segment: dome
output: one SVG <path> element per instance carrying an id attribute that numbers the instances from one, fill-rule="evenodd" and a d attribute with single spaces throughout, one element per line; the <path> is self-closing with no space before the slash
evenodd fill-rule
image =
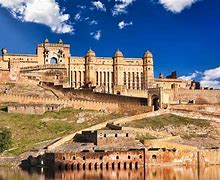
<path id="1" fill-rule="evenodd" d="M 63 44 L 63 42 L 61 38 L 59 41 L 59 44 Z"/>
<path id="2" fill-rule="evenodd" d="M 44 43 L 49 43 L 49 40 L 47 39 L 45 39 Z"/>
<path id="3" fill-rule="evenodd" d="M 96 56 L 95 52 L 91 49 L 89 49 L 86 54 L 86 56 Z"/>
<path id="4" fill-rule="evenodd" d="M 151 52 L 150 51 L 146 51 L 144 55 L 144 58 L 153 58 L 153 56 Z"/>
<path id="5" fill-rule="evenodd" d="M 2 50 L 2 55 L 3 55 L 7 54 L 7 50 L 8 49 L 4 48 Z"/>
<path id="6" fill-rule="evenodd" d="M 115 52 L 114 57 L 123 57 L 123 54 L 119 49 Z"/>

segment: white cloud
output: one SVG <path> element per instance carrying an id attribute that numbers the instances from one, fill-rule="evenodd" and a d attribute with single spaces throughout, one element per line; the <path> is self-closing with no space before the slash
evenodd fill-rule
<path id="1" fill-rule="evenodd" d="M 207 81 L 205 80 L 201 80 L 200 83 L 201 87 L 206 87 L 216 89 L 220 89 L 220 81 L 214 80 Z"/>
<path id="2" fill-rule="evenodd" d="M 100 40 L 101 36 L 101 30 L 99 30 L 95 32 L 91 32 L 90 34 L 94 39 L 99 40 Z"/>
<path id="3" fill-rule="evenodd" d="M 203 72 L 199 72 L 197 71 L 188 76 L 183 76 L 179 77 L 179 79 L 188 80 L 193 80 L 198 79 L 196 80 L 200 82 L 201 87 L 207 87 L 209 88 L 220 89 L 220 67 L 215 68 L 206 70 Z"/>
<path id="4" fill-rule="evenodd" d="M 118 23 L 119 30 L 120 29 L 122 29 L 126 27 L 126 26 L 130 26 L 133 25 L 133 22 L 125 23 L 127 22 L 122 21 Z"/>
<path id="5" fill-rule="evenodd" d="M 206 70 L 205 70 L 203 74 L 204 74 L 204 75 L 203 79 L 206 80 L 214 80 L 220 78 L 220 67 L 217 67 L 217 68 Z"/>
<path id="6" fill-rule="evenodd" d="M 102 11 L 106 11 L 106 8 L 104 4 L 100 1 L 92 1 L 93 6 L 98 10 Z"/>
<path id="7" fill-rule="evenodd" d="M 200 82 L 201 86 L 204 87 L 208 87 L 216 89 L 220 89 L 220 67 L 217 67 L 217 68 L 206 70 L 204 71 L 203 76 Z"/>
<path id="8" fill-rule="evenodd" d="M 197 2 L 199 0 L 159 0 L 159 3 L 163 5 L 165 9 L 174 13 L 179 13 L 186 8 L 187 8 L 191 7 L 193 3 Z"/>
<path id="9" fill-rule="evenodd" d="M 114 16 L 127 13 L 127 7 L 132 4 L 135 0 L 115 0 L 116 4 L 114 6 L 112 10 L 112 15 Z"/>
<path id="10" fill-rule="evenodd" d="M 43 24 L 50 27 L 53 32 L 60 33 L 73 33 L 74 30 L 72 25 L 68 24 L 67 20 L 68 21 L 70 17 L 69 14 L 65 14 L 64 15 L 63 10 L 61 10 L 58 3 L 54 0 L 4 0 L 0 0 L 0 6 L 1 6 L 8 9 L 13 16 L 15 18 L 20 20 L 24 22 L 32 22 L 36 23 Z"/>
<path id="11" fill-rule="evenodd" d="M 86 9 L 86 6 L 81 5 L 77 5 L 78 8 L 81 9 Z"/>
<path id="12" fill-rule="evenodd" d="M 191 80 L 195 79 L 198 75 L 198 74 L 196 71 L 195 73 L 191 73 L 193 74 L 186 76 L 182 76 L 178 78 L 180 79 L 185 80 L 189 81 L 187 80 Z"/>
<path id="13" fill-rule="evenodd" d="M 77 13 L 74 18 L 77 22 L 78 21 L 81 19 L 81 13 Z"/>
<path id="14" fill-rule="evenodd" d="M 89 22 L 89 25 L 97 25 L 99 23 L 95 20 L 93 20 Z"/>

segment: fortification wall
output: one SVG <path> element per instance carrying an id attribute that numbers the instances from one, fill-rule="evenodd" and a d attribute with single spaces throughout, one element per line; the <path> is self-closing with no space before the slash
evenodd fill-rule
<path id="1" fill-rule="evenodd" d="M 211 104 L 207 105 L 203 104 L 204 105 L 191 104 L 187 104 L 185 105 L 181 104 L 179 105 L 170 105 L 170 109 L 174 110 L 178 110 L 198 112 L 205 113 L 205 114 L 218 115 L 220 116 L 220 105 L 215 105 Z"/>
<path id="2" fill-rule="evenodd" d="M 72 107 L 76 109 L 86 109 L 99 110 L 106 109 L 110 111 L 117 111 L 118 109 L 118 104 L 116 103 L 112 103 L 98 102 L 82 100 L 69 100 L 50 98 L 46 98 L 29 96 L 10 94 L 6 94 L 0 93 L 0 102 L 14 102 L 22 104 L 24 103 L 26 104 L 30 103 L 49 104 L 59 104 L 57 105 L 63 104 L 65 108 L 66 107 Z"/>
<path id="3" fill-rule="evenodd" d="M 128 104 L 139 105 L 143 105 L 147 106 L 147 98 L 134 97 L 126 96 L 111 94 L 102 93 L 94 92 L 91 90 L 75 90 L 71 88 L 63 88 L 60 86 L 53 87 L 63 92 L 65 95 L 66 96 L 70 98 L 82 98 L 95 101 L 102 102 L 116 103 L 123 104 L 121 103 Z M 53 84 L 49 85 L 52 86 L 52 85 Z"/>
<path id="4" fill-rule="evenodd" d="M 9 104 L 8 107 L 8 112 L 10 113 L 14 113 L 31 114 L 43 114 L 48 111 L 55 112 L 57 112 L 64 106 L 60 105 L 52 105 L 54 104 L 49 105 L 33 104 Z"/>
<path id="5" fill-rule="evenodd" d="M 121 92 L 121 95 L 128 96 L 130 96 L 142 98 L 148 98 L 148 91 L 146 90 L 139 90 L 131 89 L 127 89 L 123 92 Z"/>
<path id="6" fill-rule="evenodd" d="M 194 101 L 196 105 L 197 104 L 220 104 L 220 90 L 196 90 L 178 89 L 172 89 L 170 90 L 163 90 L 164 94 L 169 94 L 169 100 L 170 104 L 174 104 L 187 103 Z"/>

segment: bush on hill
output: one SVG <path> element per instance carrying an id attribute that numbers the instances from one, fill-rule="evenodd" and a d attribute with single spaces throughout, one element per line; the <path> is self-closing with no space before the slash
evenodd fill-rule
<path id="1" fill-rule="evenodd" d="M 11 133 L 9 129 L 5 128 L 0 128 L 0 152 L 2 152 L 8 149 L 9 149 L 9 148 L 11 144 Z"/>

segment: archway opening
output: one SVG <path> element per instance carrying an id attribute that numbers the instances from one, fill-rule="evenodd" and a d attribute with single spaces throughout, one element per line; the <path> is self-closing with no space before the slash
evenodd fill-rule
<path id="1" fill-rule="evenodd" d="M 118 168 L 120 171 L 120 161 L 118 164 Z"/>
<path id="2" fill-rule="evenodd" d="M 152 96 L 152 106 L 154 107 L 154 111 L 156 111 L 160 109 L 159 97 L 157 95 L 153 95 L 155 96 Z"/>
<path id="3" fill-rule="evenodd" d="M 86 168 L 85 162 L 83 165 L 83 170 L 87 169 Z"/>
<path id="4" fill-rule="evenodd" d="M 50 59 L 50 64 L 57 64 L 58 62 L 57 58 L 53 57 Z"/>

